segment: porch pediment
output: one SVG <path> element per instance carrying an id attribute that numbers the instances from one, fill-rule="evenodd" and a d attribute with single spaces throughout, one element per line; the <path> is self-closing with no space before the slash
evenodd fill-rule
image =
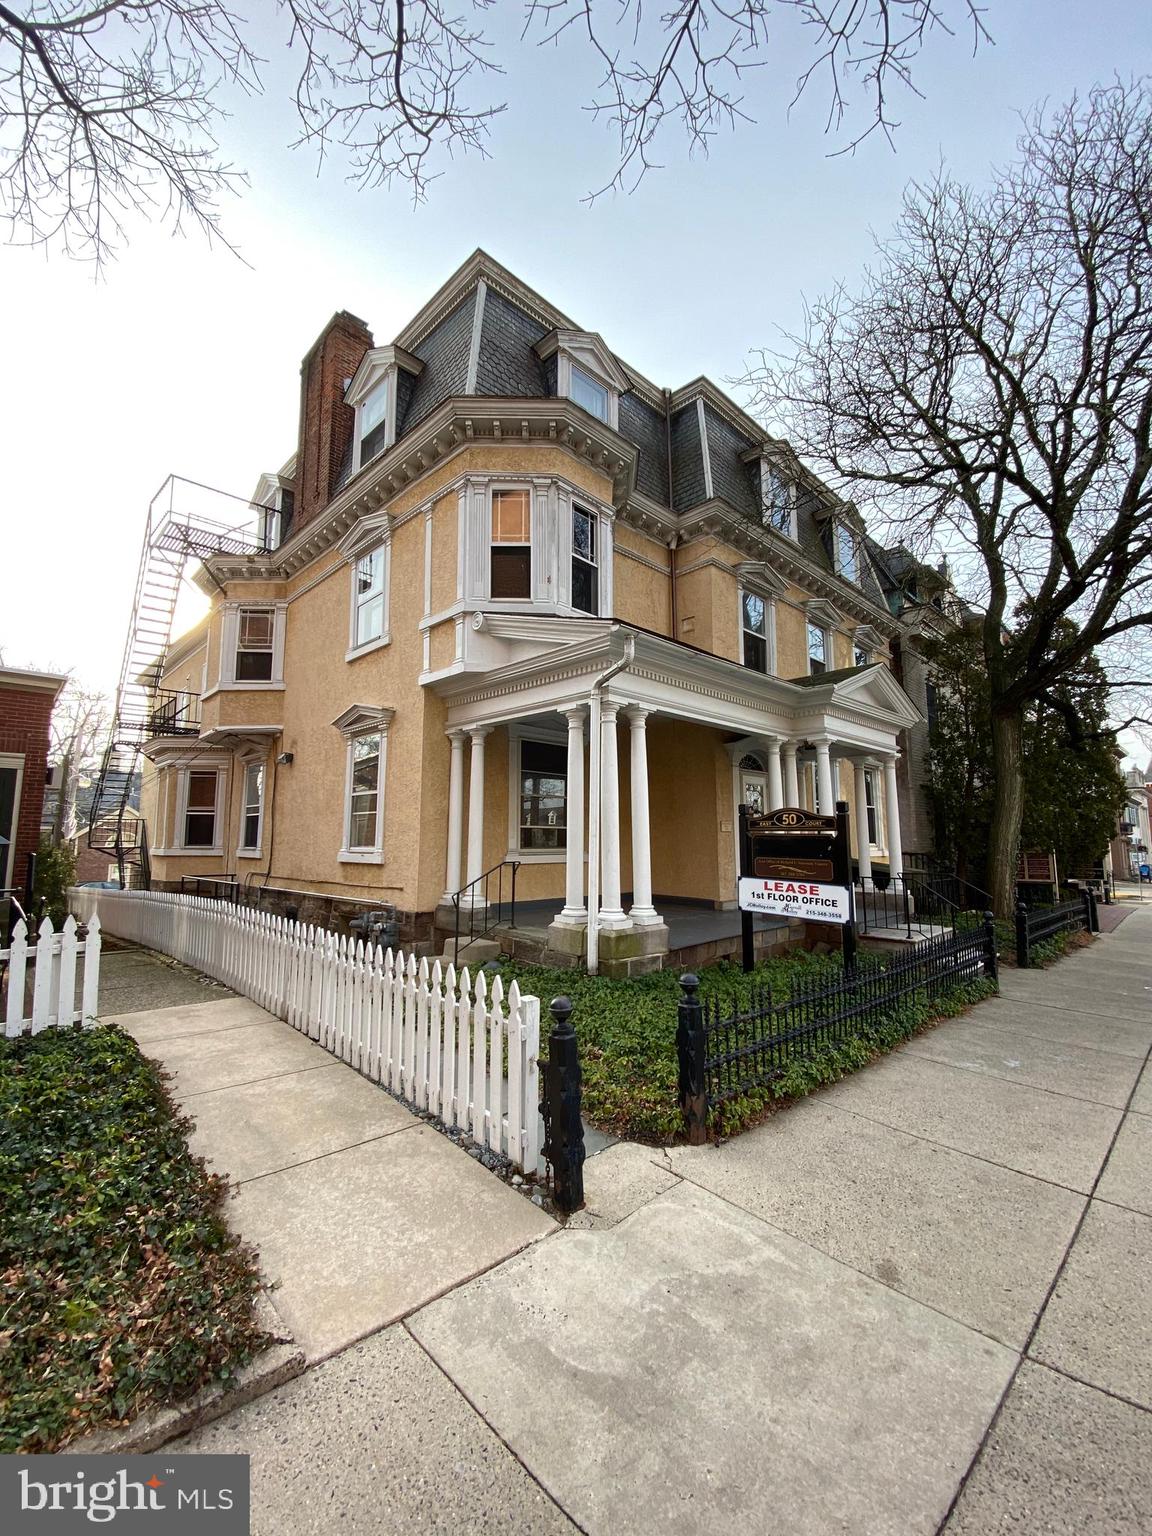
<path id="1" fill-rule="evenodd" d="M 922 723 L 923 717 L 887 667 L 879 662 L 869 666 L 856 669 L 851 675 L 838 680 L 832 685 L 832 702 L 860 709 L 881 711 L 897 719 L 902 729 Z"/>

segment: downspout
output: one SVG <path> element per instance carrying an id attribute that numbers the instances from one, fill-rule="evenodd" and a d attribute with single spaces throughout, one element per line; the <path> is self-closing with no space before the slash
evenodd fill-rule
<path id="1" fill-rule="evenodd" d="M 590 725 L 588 806 L 587 953 L 586 959 L 588 974 L 598 974 L 598 951 L 600 876 L 601 741 L 601 705 L 603 688 L 613 678 L 633 662 L 635 654 L 635 637 L 629 633 L 625 638 L 624 656 L 591 684 L 589 710 Z"/>

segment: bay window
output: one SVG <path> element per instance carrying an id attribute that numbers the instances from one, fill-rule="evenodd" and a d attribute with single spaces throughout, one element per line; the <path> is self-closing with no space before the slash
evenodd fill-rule
<path id="1" fill-rule="evenodd" d="M 575 504 L 572 511 L 572 544 L 571 603 L 574 608 L 594 616 L 599 613 L 599 575 L 597 555 L 597 522 L 595 514 Z"/>
<path id="2" fill-rule="evenodd" d="M 530 599 L 532 574 L 531 543 L 531 497 L 528 489 L 493 490 L 491 502 L 490 594 L 493 599 Z"/>
<path id="3" fill-rule="evenodd" d="M 239 613 L 234 675 L 237 682 L 271 682 L 274 672 L 274 610 L 266 608 L 240 608 Z"/>
<path id="4" fill-rule="evenodd" d="M 215 849 L 217 841 L 218 797 L 220 777 L 218 769 L 187 769 L 184 778 L 183 814 L 181 831 L 182 847 L 190 849 Z"/>

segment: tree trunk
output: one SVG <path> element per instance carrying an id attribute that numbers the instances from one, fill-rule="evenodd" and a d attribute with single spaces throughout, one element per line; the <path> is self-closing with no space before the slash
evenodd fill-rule
<path id="1" fill-rule="evenodd" d="M 1022 748 L 1023 722 L 1021 710 L 992 713 L 992 753 L 995 781 L 988 856 L 988 886 L 996 915 L 1002 918 L 1012 917 L 1015 900 L 1015 886 L 1024 793 Z"/>

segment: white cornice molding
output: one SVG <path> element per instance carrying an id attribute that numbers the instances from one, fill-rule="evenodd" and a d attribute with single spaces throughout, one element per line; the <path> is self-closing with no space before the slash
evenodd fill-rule
<path id="1" fill-rule="evenodd" d="M 743 561 L 733 568 L 738 576 L 740 585 L 775 597 L 786 595 L 789 583 L 775 571 L 767 562 L 761 561 L 755 562 Z"/>

